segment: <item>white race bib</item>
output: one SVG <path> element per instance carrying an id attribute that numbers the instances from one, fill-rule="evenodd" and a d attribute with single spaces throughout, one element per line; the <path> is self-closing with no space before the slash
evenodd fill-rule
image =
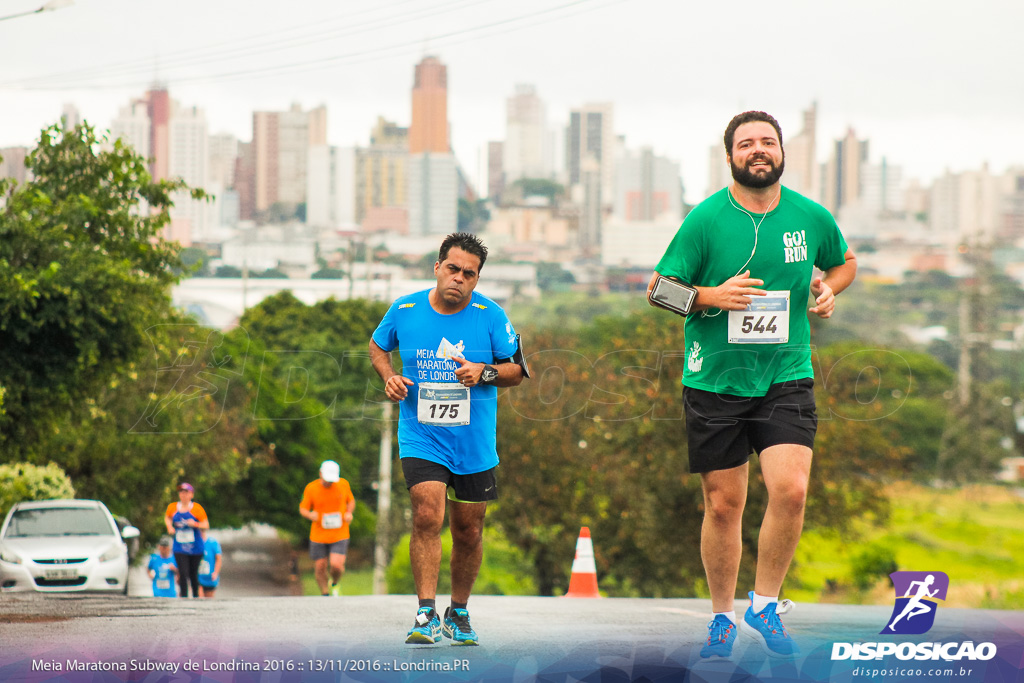
<path id="1" fill-rule="evenodd" d="M 744 310 L 728 312 L 728 343 L 755 343 L 776 344 L 787 343 L 789 338 L 790 296 L 789 290 L 779 290 L 777 291 L 768 291 L 766 296 L 752 296 L 753 301 Z"/>
<path id="2" fill-rule="evenodd" d="M 336 512 L 334 513 L 330 513 L 322 514 L 320 520 L 320 524 L 323 529 L 337 529 L 342 527 L 342 517 L 340 512 Z"/>
<path id="3" fill-rule="evenodd" d="M 470 421 L 470 389 L 456 383 L 420 383 L 418 387 L 417 418 L 421 424 L 448 427 L 468 425 Z"/>
<path id="4" fill-rule="evenodd" d="M 198 570 L 198 575 L 210 575 L 212 570 L 208 561 L 204 559 L 200 562 Z"/>
<path id="5" fill-rule="evenodd" d="M 175 536 L 176 539 L 179 544 L 189 544 L 195 542 L 195 531 L 191 528 L 183 528 L 177 530 Z"/>
<path id="6" fill-rule="evenodd" d="M 171 583 L 170 579 L 157 579 L 156 584 L 157 588 L 161 590 L 166 590 L 171 587 Z"/>

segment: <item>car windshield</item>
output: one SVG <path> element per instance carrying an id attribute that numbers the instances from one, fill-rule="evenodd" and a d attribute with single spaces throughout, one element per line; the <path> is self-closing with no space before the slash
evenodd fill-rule
<path id="1" fill-rule="evenodd" d="M 12 516 L 4 537 L 71 536 L 114 535 L 114 530 L 109 521 L 102 511 L 95 508 L 65 507 L 18 510 Z"/>

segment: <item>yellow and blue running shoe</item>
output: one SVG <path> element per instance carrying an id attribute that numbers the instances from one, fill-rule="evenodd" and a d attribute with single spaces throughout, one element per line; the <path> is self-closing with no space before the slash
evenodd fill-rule
<path id="1" fill-rule="evenodd" d="M 453 640 L 452 645 L 460 645 L 473 646 L 478 645 L 478 638 L 476 633 L 472 628 L 470 624 L 470 618 L 466 609 L 453 609 L 449 606 L 446 610 L 442 632 L 444 636 Z"/>
<path id="2" fill-rule="evenodd" d="M 409 631 L 405 642 L 408 644 L 433 644 L 441 641 L 441 626 L 439 617 L 436 611 L 430 607 L 420 607 L 417 613 L 413 627 Z"/>

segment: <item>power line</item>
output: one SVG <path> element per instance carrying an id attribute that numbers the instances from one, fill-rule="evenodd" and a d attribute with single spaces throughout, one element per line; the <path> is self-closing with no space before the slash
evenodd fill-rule
<path id="1" fill-rule="evenodd" d="M 352 18 L 382 9 L 365 10 L 326 21 L 298 24 L 287 28 L 255 34 L 246 37 L 209 46 L 180 50 L 160 57 L 160 68 L 175 67 L 213 60 L 225 60 L 247 56 L 254 53 L 263 54 L 344 37 L 354 34 L 376 31 L 431 16 L 465 8 L 469 4 L 487 2 L 491 0 L 455 0 L 399 14 L 394 14 L 351 24 Z M 152 68 L 135 59 L 47 74 L 14 81 L 4 81 L 0 86 L 19 85 L 27 82 L 47 88 L 62 85 L 70 79 L 74 80 L 146 72 Z M 282 34 L 307 30 L 314 27 L 321 30 L 281 39 Z M 401 0 L 383 8 L 389 10 L 418 0 Z M 344 23 L 341 29 L 324 30 L 324 25 Z M 278 39 L 268 42 L 261 42 L 264 38 L 273 36 Z"/>
<path id="2" fill-rule="evenodd" d="M 319 70 L 358 63 L 362 63 L 421 49 L 421 41 L 409 41 L 327 57 L 309 59 L 276 66 L 262 67 L 187 77 L 165 77 L 164 80 L 177 84 L 188 83 L 212 83 L 258 77 L 272 77 Z M 504 34 L 619 4 L 626 0 L 617 0 L 598 6 L 585 7 L 596 0 L 574 0 L 545 9 L 452 31 L 427 38 L 432 43 L 442 43 L 446 46 Z M 134 81 L 112 84 L 86 83 L 39 85 L 32 83 L 21 88 L 27 90 L 49 90 L 69 88 L 90 90 L 117 89 L 145 86 L 145 82 Z M 579 9 L 554 17 L 548 15 L 575 7 Z M 525 22 L 518 26 L 508 26 L 517 22 Z"/>

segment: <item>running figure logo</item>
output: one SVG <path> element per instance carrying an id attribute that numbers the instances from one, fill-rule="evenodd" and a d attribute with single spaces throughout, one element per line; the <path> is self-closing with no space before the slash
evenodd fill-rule
<path id="1" fill-rule="evenodd" d="M 917 572 L 898 571 L 890 574 L 897 596 L 892 614 L 881 634 L 923 634 L 932 627 L 937 609 L 937 600 L 946 600 L 949 583 L 949 577 L 942 571 Z"/>
<path id="2" fill-rule="evenodd" d="M 443 336 L 436 353 L 436 357 L 450 360 L 457 357 L 464 358 L 465 345 L 462 339 L 455 345 Z"/>

